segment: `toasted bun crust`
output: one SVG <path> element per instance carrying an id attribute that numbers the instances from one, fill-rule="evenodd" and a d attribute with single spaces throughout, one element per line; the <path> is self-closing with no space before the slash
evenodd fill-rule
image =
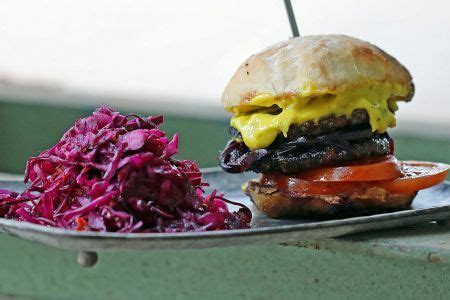
<path id="1" fill-rule="evenodd" d="M 290 39 L 272 46 L 259 53 L 248 58 L 238 69 L 224 90 L 222 97 L 222 104 L 227 108 L 244 105 L 253 97 L 262 93 L 268 93 L 275 96 L 287 94 L 294 95 L 317 95 L 336 92 L 340 89 L 345 89 L 365 86 L 376 83 L 387 83 L 401 85 L 407 89 L 408 95 L 393 95 L 394 99 L 408 101 L 413 97 L 414 89 L 411 76 L 407 69 L 394 58 L 379 48 L 367 42 L 351 37 L 343 35 L 314 35 Z"/>
<path id="2" fill-rule="evenodd" d="M 276 188 L 269 186 L 261 186 L 257 180 L 251 180 L 248 185 L 247 192 L 260 211 L 272 218 L 288 218 L 292 217 L 315 218 L 326 218 L 365 215 L 382 212 L 400 210 L 409 208 L 417 192 L 408 195 L 400 194 L 393 194 L 381 188 L 374 187 L 370 188 L 363 192 L 355 193 L 348 197 L 344 197 L 335 195 L 313 195 L 302 197 L 292 197 L 280 192 Z"/>

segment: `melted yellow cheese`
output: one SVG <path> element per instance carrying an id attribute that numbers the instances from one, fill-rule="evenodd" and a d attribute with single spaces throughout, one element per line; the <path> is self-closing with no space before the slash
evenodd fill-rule
<path id="1" fill-rule="evenodd" d="M 374 84 L 367 87 L 320 95 L 319 96 L 301 95 L 285 97 L 281 99 L 270 94 L 260 94 L 250 100 L 246 105 L 229 109 L 236 114 L 231 118 L 231 125 L 241 133 L 244 142 L 250 149 L 258 149 L 268 147 L 280 132 L 286 137 L 290 126 L 294 124 L 301 124 L 308 121 L 318 122 L 320 118 L 330 115 L 350 117 L 353 111 L 357 109 L 365 109 L 368 113 L 372 130 L 382 133 L 389 127 L 394 127 L 396 121 L 393 113 L 397 108 L 395 101 L 389 99 L 393 96 L 404 96 L 408 93 L 407 89 L 399 85 Z M 276 114 L 268 108 L 277 105 L 282 110 Z"/>

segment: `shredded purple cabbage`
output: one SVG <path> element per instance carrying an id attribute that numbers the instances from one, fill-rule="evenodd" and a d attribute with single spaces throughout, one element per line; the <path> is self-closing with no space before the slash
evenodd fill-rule
<path id="1" fill-rule="evenodd" d="M 26 166 L 25 181 L 31 183 L 22 194 L 0 189 L 0 216 L 16 220 L 83 231 L 138 232 L 172 232 L 216 230 L 248 228 L 252 217 L 249 209 L 242 204 L 231 202 L 215 191 L 207 195 L 202 188 L 208 185 L 202 181 L 202 175 L 197 165 L 190 160 L 177 160 L 172 157 L 178 152 L 178 136 L 174 135 L 170 141 L 159 127 L 163 121 L 163 116 L 145 118 L 134 114 L 124 116 L 108 108 L 102 107 L 86 118 L 77 120 L 74 126 L 67 131 L 56 145 L 34 157 L 29 158 Z M 241 207 L 234 213 L 228 210 L 226 202 Z"/>

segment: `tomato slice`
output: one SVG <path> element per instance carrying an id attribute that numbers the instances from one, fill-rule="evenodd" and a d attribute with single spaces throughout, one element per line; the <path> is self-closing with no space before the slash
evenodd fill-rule
<path id="1" fill-rule="evenodd" d="M 438 184 L 444 181 L 449 172 L 449 165 L 441 163 L 410 161 L 402 161 L 401 165 L 403 176 L 393 181 L 383 182 L 376 185 L 395 193 L 408 193 L 428 188 Z"/>
<path id="2" fill-rule="evenodd" d="M 371 185 L 366 182 L 339 181 L 335 182 L 321 181 L 310 181 L 284 175 L 263 174 L 261 178 L 261 184 L 264 185 L 276 186 L 281 191 L 289 194 L 295 196 L 319 195 L 338 194 L 347 193 L 359 190 L 363 190 Z"/>
<path id="3" fill-rule="evenodd" d="M 307 170 L 295 175 L 296 178 L 309 181 L 329 181 L 333 182 L 342 181 L 368 181 L 391 180 L 401 177 L 402 173 L 400 166 L 396 158 L 392 155 L 387 156 L 379 159 L 373 159 L 362 163 L 345 166 L 335 167 L 329 167 Z"/>
<path id="4" fill-rule="evenodd" d="M 290 177 L 285 175 L 273 174 L 264 174 L 261 178 L 261 183 L 275 186 L 281 191 L 286 192 L 294 196 L 304 196 L 310 194 L 319 194 L 323 195 L 336 194 L 345 194 L 364 190 L 371 187 L 381 187 L 393 193 L 407 194 L 436 185 L 444 181 L 449 171 L 449 166 L 445 164 L 425 162 L 408 161 L 400 163 L 402 171 L 402 177 L 392 180 L 364 181 L 313 181 L 295 177 Z"/>

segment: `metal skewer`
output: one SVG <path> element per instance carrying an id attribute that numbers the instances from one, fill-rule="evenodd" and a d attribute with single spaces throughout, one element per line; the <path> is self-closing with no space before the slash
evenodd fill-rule
<path id="1" fill-rule="evenodd" d="M 290 25 L 292 31 L 293 37 L 298 37 L 300 36 L 296 21 L 292 6 L 290 0 L 284 0 L 284 2 Z"/>

